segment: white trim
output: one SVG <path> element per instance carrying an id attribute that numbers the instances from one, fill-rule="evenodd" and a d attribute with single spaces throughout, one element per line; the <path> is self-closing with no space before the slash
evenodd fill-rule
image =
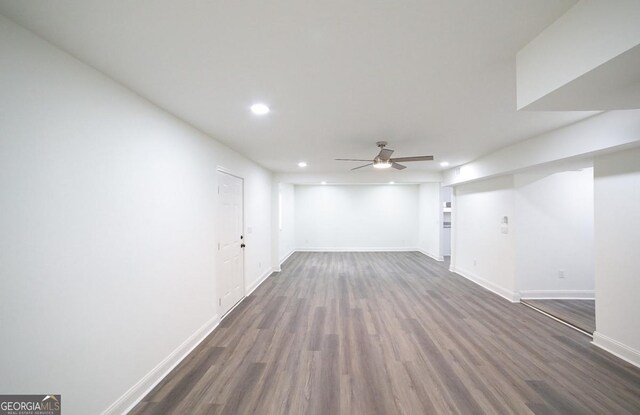
<path id="1" fill-rule="evenodd" d="M 596 331 L 594 332 L 592 344 L 616 356 L 637 367 L 640 367 L 640 351 L 637 350 L 604 335 Z"/>
<path id="2" fill-rule="evenodd" d="M 242 176 L 238 173 L 233 170 L 220 165 L 218 165 L 216 169 L 218 171 L 235 177 L 244 181 L 244 177 Z"/>
<path id="3" fill-rule="evenodd" d="M 520 291 L 520 297 L 523 299 L 574 299 L 595 300 L 595 290 L 530 290 L 528 291 Z"/>
<path id="4" fill-rule="evenodd" d="M 445 257 L 432 254 L 422 249 L 418 248 L 417 247 L 417 251 L 435 260 L 440 262 L 444 261 L 444 258 Z"/>
<path id="5" fill-rule="evenodd" d="M 516 303 L 520 301 L 519 294 L 504 288 L 482 278 L 468 271 L 458 268 L 452 269 L 449 270 L 469 280 L 494 293 L 506 299 L 511 302 Z"/>
<path id="6" fill-rule="evenodd" d="M 244 296 L 236 303 L 220 318 L 220 322 L 224 321 L 224 319 L 228 317 L 236 307 L 238 307 L 247 297 L 248 296 Z"/>
<path id="7" fill-rule="evenodd" d="M 245 298 L 250 295 L 274 272 L 278 272 L 273 268 L 268 270 L 264 273 L 254 282 L 246 289 L 246 294 L 244 298 Z"/>
<path id="8" fill-rule="evenodd" d="M 104 411 L 102 415 L 121 414 L 125 414 L 130 411 L 185 358 L 220 324 L 220 317 L 216 314 L 156 366 Z"/>
<path id="9" fill-rule="evenodd" d="M 296 248 L 295 251 L 302 252 L 416 252 L 420 250 L 415 247 L 302 247 L 300 248 Z"/>
<path id="10" fill-rule="evenodd" d="M 278 273 L 281 269 L 282 264 L 293 254 L 297 251 L 294 249 L 292 249 L 279 260 L 278 269 Z"/>

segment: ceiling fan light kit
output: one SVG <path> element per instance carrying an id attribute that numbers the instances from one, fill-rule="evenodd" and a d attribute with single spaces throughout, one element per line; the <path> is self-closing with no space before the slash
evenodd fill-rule
<path id="1" fill-rule="evenodd" d="M 392 163 L 388 161 L 380 160 L 375 160 L 372 167 L 380 169 L 384 169 L 392 167 Z"/>
<path id="2" fill-rule="evenodd" d="M 382 169 L 393 168 L 401 171 L 407 167 L 398 162 L 428 161 L 434 160 L 433 156 L 416 156 L 396 158 L 390 158 L 394 151 L 395 150 L 386 149 L 387 141 L 380 141 L 375 144 L 381 149 L 379 153 L 373 160 L 357 159 L 334 159 L 338 161 L 355 161 L 368 162 L 367 164 L 350 169 L 355 170 L 370 166 L 372 166 L 377 169 Z"/>

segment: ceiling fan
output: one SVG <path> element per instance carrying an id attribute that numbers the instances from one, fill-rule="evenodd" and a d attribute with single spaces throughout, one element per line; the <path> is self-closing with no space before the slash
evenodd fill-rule
<path id="1" fill-rule="evenodd" d="M 394 150 L 386 149 L 387 141 L 379 141 L 375 144 L 381 149 L 379 153 L 373 160 L 355 159 L 334 159 L 338 161 L 365 161 L 370 163 L 350 169 L 354 170 L 373 165 L 374 168 L 384 169 L 391 167 L 398 170 L 402 170 L 407 167 L 398 163 L 402 162 L 425 161 L 433 160 L 433 156 L 416 156 L 408 157 L 390 158 Z"/>

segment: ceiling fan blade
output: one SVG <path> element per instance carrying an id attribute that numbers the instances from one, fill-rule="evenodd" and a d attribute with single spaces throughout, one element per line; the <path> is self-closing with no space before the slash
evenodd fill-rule
<path id="1" fill-rule="evenodd" d="M 399 170 L 402 170 L 406 168 L 406 166 L 393 162 L 392 164 L 392 168 Z"/>
<path id="2" fill-rule="evenodd" d="M 357 167 L 351 169 L 352 171 L 355 170 L 365 167 L 373 165 L 373 163 L 370 163 Z"/>
<path id="3" fill-rule="evenodd" d="M 344 159 L 338 158 L 333 160 L 340 161 L 360 161 L 369 162 L 372 160 L 360 159 Z"/>
<path id="4" fill-rule="evenodd" d="M 376 156 L 382 160 L 389 160 L 394 150 L 386 149 L 387 148 L 382 148 L 378 156 Z"/>
<path id="5" fill-rule="evenodd" d="M 434 159 L 434 157 L 432 156 L 414 156 L 412 157 L 407 157 L 393 158 L 389 160 L 392 162 L 403 162 L 422 161 L 430 161 Z"/>

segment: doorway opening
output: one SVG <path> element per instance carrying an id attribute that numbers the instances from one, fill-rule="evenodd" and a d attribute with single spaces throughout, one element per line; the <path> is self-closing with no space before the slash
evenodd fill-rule
<path id="1" fill-rule="evenodd" d="M 516 216 L 515 226 L 517 231 L 515 248 L 516 268 L 516 284 L 523 304 L 554 319 L 591 336 L 595 330 L 594 206 L 593 197 L 594 187 L 592 162 L 588 160 L 577 160 L 572 162 L 520 173 L 514 176 L 514 201 Z"/>

